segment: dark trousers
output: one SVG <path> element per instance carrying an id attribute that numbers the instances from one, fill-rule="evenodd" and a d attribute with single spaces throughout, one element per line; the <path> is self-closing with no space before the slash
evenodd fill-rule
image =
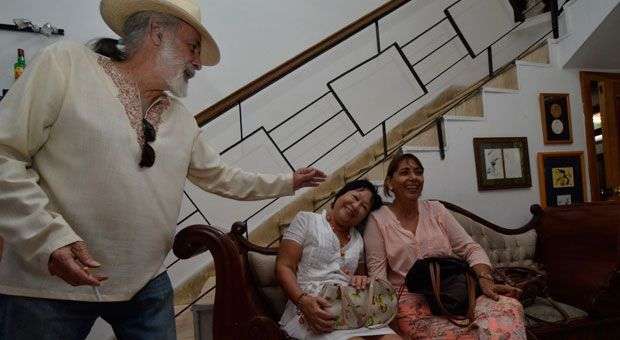
<path id="1" fill-rule="evenodd" d="M 129 301 L 119 302 L 87 302 L 33 298 L 4 295 L 0 294 L 0 339 L 5 340 L 82 340 L 87 337 L 96 319 L 100 317 L 109 323 L 112 327 L 118 340 L 176 340 L 176 335 L 173 305 L 173 290 L 168 275 L 164 272 L 152 280 Z"/>

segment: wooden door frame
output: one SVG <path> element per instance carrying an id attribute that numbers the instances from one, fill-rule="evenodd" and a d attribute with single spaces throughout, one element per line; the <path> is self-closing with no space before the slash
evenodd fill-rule
<path id="1" fill-rule="evenodd" d="M 586 141 L 588 160 L 588 167 L 591 201 L 600 201 L 601 197 L 599 187 L 599 181 L 596 163 L 596 153 L 594 139 L 594 130 L 592 118 L 593 114 L 592 109 L 592 100 L 590 88 L 591 81 L 601 81 L 609 79 L 620 80 L 620 73 L 604 73 L 600 72 L 580 71 L 580 80 L 584 117 Z"/>

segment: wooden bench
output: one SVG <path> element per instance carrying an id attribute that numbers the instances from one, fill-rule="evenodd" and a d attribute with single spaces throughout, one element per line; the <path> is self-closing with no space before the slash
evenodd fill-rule
<path id="1" fill-rule="evenodd" d="M 443 202 L 474 240 L 484 247 L 494 265 L 518 265 L 544 268 L 548 272 L 550 295 L 561 304 L 571 317 L 568 322 L 552 324 L 528 321 L 528 329 L 540 339 L 620 339 L 620 280 L 618 267 L 620 256 L 620 205 L 616 203 L 590 203 L 574 206 L 542 209 L 537 204 L 531 207 L 532 218 L 525 226 L 515 229 L 500 227 L 458 206 Z M 274 272 L 277 248 L 264 248 L 251 243 L 244 237 L 247 228 L 241 223 L 235 223 L 228 234 L 212 227 L 199 225 L 187 227 L 178 233 L 173 246 L 175 254 L 183 260 L 208 250 L 213 254 L 216 272 L 216 286 L 213 327 L 214 339 L 287 339 L 286 335 L 279 328 L 278 322 L 287 300 L 276 280 Z M 548 321 L 561 321 L 561 315 L 542 300 L 527 308 L 526 312 Z"/>

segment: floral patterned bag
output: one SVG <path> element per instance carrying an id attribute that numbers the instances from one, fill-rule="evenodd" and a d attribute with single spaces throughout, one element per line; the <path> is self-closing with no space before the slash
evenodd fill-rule
<path id="1" fill-rule="evenodd" d="M 325 284 L 320 292 L 320 296 L 328 301 L 331 306 L 326 311 L 337 318 L 333 329 L 354 329 L 363 327 L 372 328 L 377 328 L 382 327 L 390 323 L 396 315 L 397 311 L 397 300 L 396 291 L 387 280 L 378 278 L 370 278 L 370 282 L 367 288 L 363 290 L 359 290 L 352 286 L 336 284 Z"/>

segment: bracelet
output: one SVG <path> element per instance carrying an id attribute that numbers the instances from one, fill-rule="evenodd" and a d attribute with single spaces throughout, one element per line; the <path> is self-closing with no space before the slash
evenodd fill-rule
<path id="1" fill-rule="evenodd" d="M 294 303 L 295 305 L 299 305 L 300 300 L 305 296 L 309 295 L 305 292 L 303 292 L 295 299 Z"/>

